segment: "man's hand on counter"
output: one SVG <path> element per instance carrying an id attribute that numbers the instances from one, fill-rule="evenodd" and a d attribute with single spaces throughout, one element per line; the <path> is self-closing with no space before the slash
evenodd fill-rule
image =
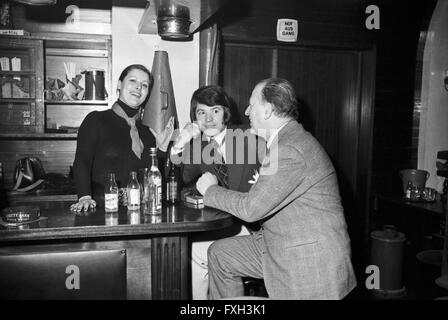
<path id="1" fill-rule="evenodd" d="M 82 196 L 78 201 L 78 202 L 71 205 L 70 210 L 73 212 L 79 212 L 83 211 L 85 212 L 89 210 L 90 208 L 95 210 L 96 204 L 95 200 L 92 199 L 91 196 Z"/>

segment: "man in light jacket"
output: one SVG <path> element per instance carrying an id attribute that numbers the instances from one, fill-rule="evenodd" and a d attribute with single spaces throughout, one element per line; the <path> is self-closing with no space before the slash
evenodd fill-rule
<path id="1" fill-rule="evenodd" d="M 263 225 L 259 231 L 250 235 L 230 238 L 215 241 L 208 250 L 210 290 L 209 299 L 229 298 L 244 295 L 242 277 L 263 278 L 270 298 L 277 299 L 342 299 L 357 285 L 351 262 L 350 242 L 340 198 L 336 172 L 327 154 L 317 140 L 296 121 L 298 113 L 294 89 L 287 80 L 272 78 L 261 81 L 256 85 L 250 98 L 250 104 L 245 113 L 250 119 L 252 131 L 267 141 L 267 152 L 260 169 L 259 178 L 248 192 L 231 191 L 218 186 L 216 176 L 205 172 L 197 182 L 197 188 L 204 196 L 204 204 L 230 213 L 246 222 L 260 221 Z"/>

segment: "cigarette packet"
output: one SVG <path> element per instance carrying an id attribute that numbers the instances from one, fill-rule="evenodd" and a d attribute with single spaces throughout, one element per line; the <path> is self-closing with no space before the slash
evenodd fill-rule
<path id="1" fill-rule="evenodd" d="M 203 197 L 199 195 L 187 195 L 185 196 L 185 200 L 188 204 L 189 203 L 196 205 L 202 205 L 203 203 Z"/>

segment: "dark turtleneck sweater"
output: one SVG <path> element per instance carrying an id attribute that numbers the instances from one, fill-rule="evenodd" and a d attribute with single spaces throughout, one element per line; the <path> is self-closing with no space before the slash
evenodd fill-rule
<path id="1" fill-rule="evenodd" d="M 140 160 L 132 150 L 132 142 L 130 136 L 130 128 L 126 121 L 115 113 L 112 109 L 104 111 L 94 111 L 88 114 L 81 125 L 78 134 L 76 153 L 73 168 L 75 181 L 78 197 L 90 195 L 96 200 L 99 206 L 104 205 L 104 185 L 107 178 L 107 174 L 111 172 L 115 173 L 117 183 L 119 187 L 126 187 L 131 171 L 138 171 L 143 168 L 150 166 L 149 148 L 157 145 L 154 137 L 148 128 L 142 125 L 140 121 L 135 122 L 144 147 Z M 127 115 L 131 117 L 137 113 L 139 109 L 133 109 L 120 100 L 116 102 L 124 111 Z"/>
<path id="2" fill-rule="evenodd" d="M 118 99 L 117 101 L 118 105 L 122 108 L 128 117 L 132 117 L 139 111 L 140 107 L 136 108 L 132 108 L 130 107 L 125 103 L 122 100 Z"/>

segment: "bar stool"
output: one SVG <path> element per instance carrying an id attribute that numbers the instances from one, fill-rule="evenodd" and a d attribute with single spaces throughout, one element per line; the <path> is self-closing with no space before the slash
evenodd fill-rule
<path id="1" fill-rule="evenodd" d="M 248 277 L 243 277 L 244 291 L 244 296 L 239 296 L 228 298 L 222 298 L 219 300 L 272 300 L 268 296 L 267 292 L 265 288 L 263 279 L 259 279 Z"/>
<path id="2" fill-rule="evenodd" d="M 268 296 L 264 283 L 264 279 L 258 279 L 247 277 L 243 279 L 245 296 L 265 297 L 269 297 Z"/>

